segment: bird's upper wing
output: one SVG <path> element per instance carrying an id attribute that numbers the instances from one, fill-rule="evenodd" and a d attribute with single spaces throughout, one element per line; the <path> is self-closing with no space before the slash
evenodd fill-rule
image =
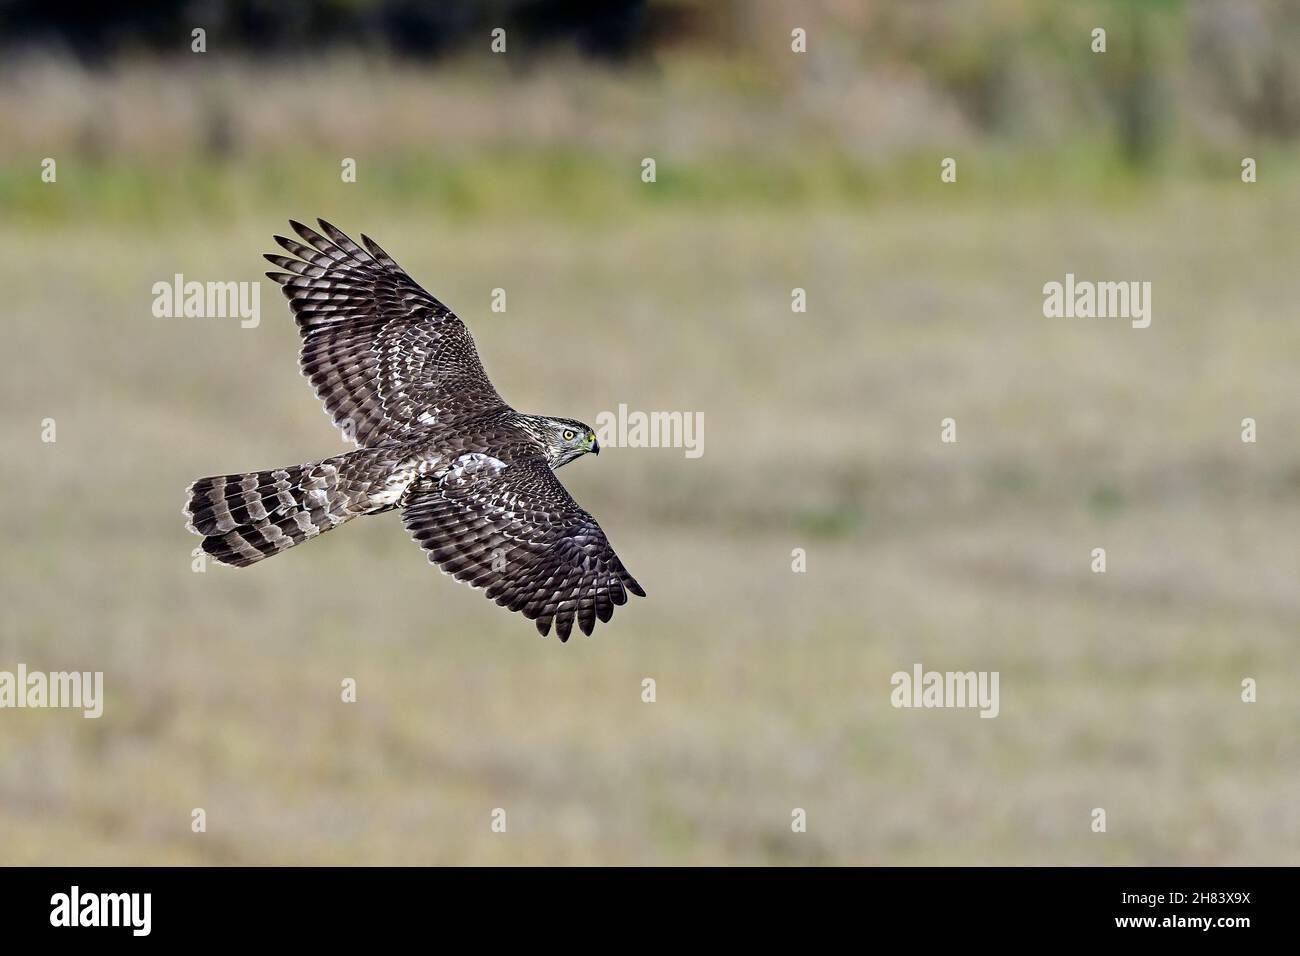
<path id="1" fill-rule="evenodd" d="M 615 606 L 625 604 L 628 592 L 644 597 L 645 592 L 623 565 L 596 521 L 573 500 L 541 457 L 508 464 L 485 454 L 469 454 L 459 457 L 439 479 L 429 479 L 410 494 L 403 512 L 404 524 L 432 562 L 456 578 L 486 590 L 486 597 L 533 620 L 544 637 L 554 621 L 560 641 L 567 641 L 575 621 L 584 633 L 591 634 L 597 619 L 608 622 Z"/>
<path id="2" fill-rule="evenodd" d="M 451 424 L 505 405 L 485 373 L 468 329 L 454 313 L 414 282 L 384 250 L 363 234 L 364 250 L 334 226 L 320 220 L 324 236 L 295 221 L 290 224 L 304 243 L 276 235 L 275 240 L 297 259 L 269 253 L 265 258 L 289 272 L 267 272 L 287 296 L 303 342 L 299 363 L 335 424 L 362 447 L 402 438 L 412 430 Z"/>

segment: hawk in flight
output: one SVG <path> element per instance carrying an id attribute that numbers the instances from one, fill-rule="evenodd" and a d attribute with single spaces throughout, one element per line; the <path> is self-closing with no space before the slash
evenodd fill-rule
<path id="1" fill-rule="evenodd" d="M 276 235 L 275 240 L 289 255 L 268 254 L 266 258 L 284 271 L 266 274 L 282 286 L 301 335 L 300 367 L 335 424 L 359 447 L 354 451 L 305 464 L 252 473 L 201 478 L 188 487 L 187 530 L 204 536 L 202 550 L 221 563 L 243 568 L 356 518 L 400 508 L 407 531 L 442 571 L 485 592 L 495 602 L 532 620 L 544 637 L 553 624 L 561 641 L 568 641 L 574 622 L 587 635 L 631 594 L 646 594 L 620 561 L 596 520 L 576 503 L 555 476 L 555 469 L 599 448 L 592 428 L 576 420 L 523 414 L 506 404 L 489 381 L 467 327 L 453 312 L 413 281 L 382 248 L 362 234 L 363 248 L 323 219 L 320 233 L 291 221 L 302 242 Z"/>

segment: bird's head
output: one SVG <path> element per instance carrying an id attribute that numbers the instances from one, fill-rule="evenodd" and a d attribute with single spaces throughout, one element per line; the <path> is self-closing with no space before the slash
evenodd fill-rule
<path id="1" fill-rule="evenodd" d="M 558 468 L 587 453 L 599 454 L 600 448 L 593 429 L 584 423 L 570 419 L 547 418 L 543 431 L 543 436 L 552 468 Z"/>

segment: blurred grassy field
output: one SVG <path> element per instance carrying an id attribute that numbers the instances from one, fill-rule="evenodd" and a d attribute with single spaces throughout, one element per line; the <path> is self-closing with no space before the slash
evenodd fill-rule
<path id="1" fill-rule="evenodd" d="M 556 144 L 407 148 L 361 163 L 358 184 L 337 182 L 348 136 L 324 129 L 317 144 L 211 158 L 81 146 L 49 187 L 10 150 L 0 171 L 0 270 L 5 338 L 0 668 L 104 670 L 108 702 L 98 722 L 66 712 L 5 711 L 0 736 L 0 863 L 512 863 L 1293 864 L 1300 862 L 1300 657 L 1296 653 L 1300 519 L 1297 232 L 1300 182 L 1286 170 L 1243 186 L 1229 157 L 1218 174 L 1089 172 L 1046 154 L 1015 167 L 992 145 L 963 152 L 959 184 L 941 188 L 936 159 L 875 167 L 840 150 L 750 149 L 636 135 L 567 152 Z M 673 449 L 615 449 L 561 473 L 649 592 L 595 634 L 561 645 L 430 568 L 392 514 L 366 520 L 249 570 L 194 573 L 179 507 L 194 476 L 292 464 L 342 447 L 295 365 L 297 338 L 278 292 L 265 283 L 259 329 L 220 319 L 153 319 L 150 286 L 181 271 L 190 279 L 256 280 L 284 220 L 320 216 L 373 237 L 468 322 L 500 391 L 519 408 L 585 418 L 618 406 L 704 412 L 705 456 L 692 461 Z M 891 709 L 889 675 L 920 660 L 928 669 L 1001 671 L 1001 715 Z M 1042 318 L 1042 286 L 1065 275 L 1153 282 L 1154 324 Z M 656 186 L 637 181 L 641 155 L 663 155 Z M 1090 574 L 1089 552 L 1106 546 L 1110 572 Z M 939 421 L 957 419 L 958 444 L 940 445 Z M 1107 808 L 1109 833 L 1089 832 L 1091 808 Z M 809 313 L 790 313 L 792 287 L 808 289 Z M 1259 421 L 1259 444 L 1239 442 L 1244 416 Z M 1239 702 L 1242 678 L 1259 681 L 1259 703 Z M 358 679 L 359 702 L 339 702 L 342 678 Z M 808 833 L 790 833 L 791 808 L 808 810 Z M 190 833 L 191 808 L 207 810 L 208 833 Z M 508 290 L 508 313 L 489 311 L 492 288 Z M 808 573 L 790 573 L 794 547 L 808 549 Z M 44 417 L 57 419 L 57 444 L 39 442 Z M 508 810 L 508 833 L 490 832 L 494 807 Z M 657 680 L 658 702 L 641 703 L 642 678 Z M 1033 168 L 1022 196 L 1011 169 Z"/>

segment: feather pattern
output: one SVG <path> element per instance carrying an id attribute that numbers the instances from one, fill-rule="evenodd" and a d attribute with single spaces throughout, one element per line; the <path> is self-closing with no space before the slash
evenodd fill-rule
<path id="1" fill-rule="evenodd" d="M 583 633 L 591 635 L 597 620 L 608 622 L 615 606 L 626 603 L 628 592 L 644 597 L 644 590 L 621 563 L 595 519 L 572 499 L 542 458 L 528 458 L 508 464 L 486 454 L 468 454 L 457 459 L 444 473 L 416 487 L 407 497 L 402 519 L 412 536 L 443 571 L 485 592 L 488 598 L 535 621 L 538 630 L 545 636 L 553 624 L 561 641 L 567 641 L 575 622 Z"/>
<path id="2" fill-rule="evenodd" d="M 361 447 L 345 454 L 279 469 L 198 479 L 187 489 L 186 528 L 203 537 L 202 550 L 220 563 L 244 567 L 304 542 L 358 516 L 401 508 L 405 526 L 433 565 L 478 589 L 499 605 L 533 620 L 544 637 L 553 629 L 566 642 L 575 626 L 588 636 L 633 594 L 646 594 L 615 553 L 597 521 L 571 498 L 553 470 L 598 447 L 591 428 L 575 420 L 521 414 L 504 403 L 486 376 L 469 331 L 455 314 L 413 281 L 377 243 L 363 235 L 359 244 L 322 219 L 319 232 L 292 221 L 295 238 L 275 237 L 287 255 L 269 254 L 265 258 L 284 271 L 266 273 L 283 288 L 303 341 L 299 365 L 334 422 Z"/>
<path id="3" fill-rule="evenodd" d="M 486 374 L 468 329 L 452 311 L 413 281 L 383 249 L 363 235 L 364 249 L 335 227 L 321 219 L 321 234 L 295 221 L 289 224 L 302 241 L 276 236 L 275 241 L 295 258 L 269 253 L 264 258 L 286 271 L 266 273 L 281 286 L 296 320 L 301 338 L 300 366 L 336 426 L 361 447 L 407 438 L 413 431 L 452 425 L 505 406 Z"/>

